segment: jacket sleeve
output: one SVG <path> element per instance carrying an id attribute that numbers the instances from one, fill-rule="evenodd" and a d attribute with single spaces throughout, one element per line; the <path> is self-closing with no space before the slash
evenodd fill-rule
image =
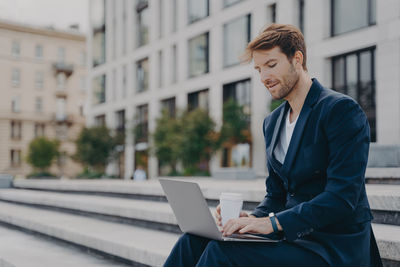
<path id="1" fill-rule="evenodd" d="M 273 171 L 272 168 L 269 168 L 269 175 L 266 180 L 267 194 L 263 200 L 255 209 L 251 214 L 257 217 L 267 217 L 270 212 L 276 213 L 283 210 L 285 207 L 286 199 L 286 195 L 285 190 L 283 186 L 282 181 Z"/>
<path id="2" fill-rule="evenodd" d="M 364 185 L 365 172 L 367 164 L 370 138 L 369 127 L 366 116 L 358 104 L 348 97 L 344 97 L 336 101 L 328 112 L 326 119 L 323 123 L 323 128 L 327 137 L 329 152 L 327 172 L 327 181 L 324 191 L 311 200 L 306 202 L 301 203 L 287 210 L 280 212 L 276 215 L 284 231 L 286 238 L 290 241 L 294 240 L 308 234 L 316 229 L 319 229 L 331 224 L 338 223 L 354 215 L 360 194 Z"/>
<path id="3" fill-rule="evenodd" d="M 268 216 L 269 212 L 275 212 L 275 213 L 284 209 L 286 201 L 286 195 L 284 187 L 282 181 L 268 164 L 267 165 L 269 173 L 268 177 L 266 179 L 266 184 L 267 194 L 263 200 L 255 209 L 251 214 L 257 217 L 264 217 Z M 264 138 L 266 141 L 266 133 L 267 127 L 269 120 L 269 116 L 264 120 L 263 127 Z"/>

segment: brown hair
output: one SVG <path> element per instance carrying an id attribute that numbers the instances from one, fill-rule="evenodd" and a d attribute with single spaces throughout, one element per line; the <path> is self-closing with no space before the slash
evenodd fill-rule
<path id="1" fill-rule="evenodd" d="M 244 62 L 250 62 L 253 56 L 253 52 L 257 50 L 268 50 L 278 46 L 281 50 L 287 57 L 290 61 L 292 59 L 296 51 L 300 51 L 303 55 L 303 63 L 302 65 L 304 70 L 307 70 L 306 61 L 306 47 L 303 34 L 301 32 L 298 28 L 292 25 L 288 24 L 271 24 L 266 28 L 255 38 L 247 45 L 245 52 L 242 57 Z"/>

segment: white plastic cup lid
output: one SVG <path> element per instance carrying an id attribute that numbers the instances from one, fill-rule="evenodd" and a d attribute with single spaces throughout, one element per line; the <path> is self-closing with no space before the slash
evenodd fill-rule
<path id="1" fill-rule="evenodd" d="M 220 196 L 220 199 L 235 200 L 242 200 L 242 194 L 240 193 L 223 192 L 222 192 Z"/>

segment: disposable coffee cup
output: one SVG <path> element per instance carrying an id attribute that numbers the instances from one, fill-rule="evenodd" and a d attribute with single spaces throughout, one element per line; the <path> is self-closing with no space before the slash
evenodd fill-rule
<path id="1" fill-rule="evenodd" d="M 222 192 L 220 196 L 221 217 L 222 225 L 223 225 L 230 219 L 235 218 L 239 218 L 240 212 L 242 209 L 243 201 L 242 194 L 238 193 L 234 193 Z"/>

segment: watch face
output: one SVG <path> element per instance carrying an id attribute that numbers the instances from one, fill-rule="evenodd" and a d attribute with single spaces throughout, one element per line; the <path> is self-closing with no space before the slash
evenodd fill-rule
<path id="1" fill-rule="evenodd" d="M 270 214 L 269 212 L 269 217 L 271 217 L 275 216 L 275 215 L 272 211 Z"/>

